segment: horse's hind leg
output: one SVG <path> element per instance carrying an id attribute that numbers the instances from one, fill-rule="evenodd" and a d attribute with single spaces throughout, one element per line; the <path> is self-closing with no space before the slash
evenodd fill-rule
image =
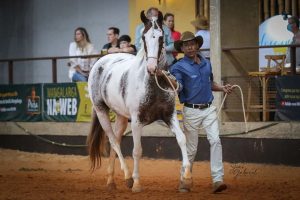
<path id="1" fill-rule="evenodd" d="M 170 127 L 172 131 L 176 136 L 177 141 L 180 147 L 182 154 L 183 162 L 182 167 L 183 165 L 183 170 L 181 173 L 181 180 L 184 185 L 185 188 L 191 188 L 192 186 L 192 180 L 191 167 L 190 163 L 188 159 L 186 143 L 186 138 L 179 125 L 179 122 L 177 118 L 177 114 L 175 112 L 172 117 Z"/>
<path id="2" fill-rule="evenodd" d="M 113 190 L 116 189 L 116 185 L 114 181 L 114 168 L 116 156 L 116 152 L 111 148 L 110 151 L 110 155 L 108 167 L 107 169 L 108 175 L 107 185 L 109 190 Z M 117 115 L 116 121 L 115 124 L 115 131 L 114 131 L 117 141 L 120 146 L 121 143 L 122 135 L 123 135 L 127 127 L 128 121 L 128 119 L 120 115 Z M 127 186 L 130 188 L 132 188 L 133 182 L 132 178 L 126 180 Z"/>
<path id="3" fill-rule="evenodd" d="M 96 106 L 95 109 L 97 116 L 102 127 L 107 136 L 108 136 L 111 146 L 118 156 L 120 161 L 122 171 L 123 169 L 125 176 L 125 178 L 126 180 L 131 179 L 131 175 L 127 165 L 126 164 L 125 160 L 121 152 L 120 145 L 117 138 L 114 133 L 112 128 L 108 114 L 108 112 L 106 112 L 100 111 Z"/>

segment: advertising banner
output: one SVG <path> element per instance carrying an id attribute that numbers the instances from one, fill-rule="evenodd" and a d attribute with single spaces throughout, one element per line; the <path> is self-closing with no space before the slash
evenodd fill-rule
<path id="1" fill-rule="evenodd" d="M 276 109 L 277 107 L 276 117 L 278 120 L 291 121 L 299 121 L 300 119 L 300 76 L 281 76 L 276 79 L 276 87 L 277 91 L 276 102 Z"/>
<path id="2" fill-rule="evenodd" d="M 17 84 L 15 85 L 0 85 L 0 121 L 42 121 L 42 84 Z"/>
<path id="3" fill-rule="evenodd" d="M 44 96 L 44 120 L 49 121 L 60 121 L 64 122 L 85 121 L 90 121 L 91 117 L 91 103 L 88 95 L 87 84 L 86 82 L 79 82 L 77 83 L 70 83 L 48 84 L 44 84 L 43 90 Z"/>

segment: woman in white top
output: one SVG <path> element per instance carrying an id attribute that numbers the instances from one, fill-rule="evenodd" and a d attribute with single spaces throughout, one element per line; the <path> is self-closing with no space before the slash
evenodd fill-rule
<path id="1" fill-rule="evenodd" d="M 91 55 L 96 53 L 93 46 L 90 41 L 89 36 L 85 28 L 80 27 L 75 30 L 74 35 L 74 40 L 75 42 L 70 43 L 69 52 L 69 56 Z M 95 62 L 97 60 L 94 58 L 71 58 L 69 64 L 70 68 L 69 69 L 69 78 L 70 78 L 72 82 L 83 81 L 87 81 L 90 70 Z"/>

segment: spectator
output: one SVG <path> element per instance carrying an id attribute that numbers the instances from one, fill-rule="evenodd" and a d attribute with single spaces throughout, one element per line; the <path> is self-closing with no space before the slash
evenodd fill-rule
<path id="1" fill-rule="evenodd" d="M 208 19 L 204 16 L 200 16 L 198 15 L 195 20 L 190 23 L 197 29 L 195 36 L 202 36 L 203 40 L 203 44 L 201 48 L 204 49 L 210 49 L 210 37 L 209 24 Z M 201 54 L 205 57 L 209 59 L 210 57 L 210 51 L 201 51 Z"/>
<path id="2" fill-rule="evenodd" d="M 136 47 L 135 46 L 131 44 L 131 40 L 130 36 L 126 35 L 122 35 L 119 39 L 119 41 L 120 51 L 118 52 L 134 53 L 138 52 L 136 51 Z"/>
<path id="3" fill-rule="evenodd" d="M 119 51 L 119 45 L 118 41 L 120 30 L 118 28 L 114 27 L 110 27 L 109 29 L 108 27 L 107 35 L 108 43 L 103 46 L 102 49 L 103 51 L 107 51 L 109 53 L 115 53 Z"/>
<path id="4" fill-rule="evenodd" d="M 300 34 L 299 25 L 299 21 L 298 17 L 294 16 L 293 16 L 289 18 L 288 17 L 288 22 L 287 29 L 291 32 L 293 33 L 293 37 L 291 45 L 292 44 L 300 44 Z M 296 65 L 298 69 L 300 66 L 300 48 L 296 48 Z M 288 63 L 287 66 L 289 66 L 291 62 L 290 55 L 290 47 L 287 52 L 287 57 L 286 62 Z"/>
<path id="5" fill-rule="evenodd" d="M 75 29 L 74 36 L 74 42 L 70 43 L 69 50 L 69 56 L 75 56 L 88 55 L 95 54 L 94 46 L 93 46 L 90 41 L 89 36 L 85 28 L 81 27 L 77 27 L 79 28 Z M 90 70 L 96 60 L 96 58 L 71 58 L 69 64 L 68 62 L 69 68 L 69 78 L 70 78 L 72 82 L 83 81 L 87 81 Z"/>
<path id="6" fill-rule="evenodd" d="M 174 62 L 175 59 L 172 53 L 174 50 L 174 42 L 172 38 L 170 29 L 165 25 L 163 25 L 164 37 L 164 43 L 166 52 L 167 64 L 170 65 Z M 142 23 L 136 27 L 135 36 L 135 45 L 138 52 L 141 48 L 141 45 L 142 33 L 144 29 L 144 24 Z M 148 9 L 146 13 L 147 18 L 150 19 L 153 17 L 158 17 L 158 12 L 160 11 L 156 8 L 152 7 Z"/>
<path id="7" fill-rule="evenodd" d="M 184 126 L 184 130 L 186 137 L 188 157 L 192 167 L 197 151 L 198 141 L 198 132 L 202 125 L 205 126 L 205 130 L 209 141 L 210 147 L 211 174 L 213 182 L 213 192 L 216 193 L 226 189 L 227 187 L 223 181 L 224 171 L 222 160 L 222 148 L 219 136 L 219 130 L 216 112 L 216 107 L 211 104 L 214 98 L 212 91 L 218 91 L 227 93 L 231 93 L 233 87 L 229 84 L 222 86 L 214 82 L 210 61 L 203 57 L 198 51 L 203 43 L 203 38 L 200 36 L 195 37 L 192 32 L 184 32 L 182 35 L 180 40 L 176 41 L 174 45 L 176 50 L 184 53 L 184 57 L 173 65 L 171 67 L 170 73 L 175 76 L 179 86 L 179 98 L 181 103 L 184 103 L 183 114 Z M 180 181 L 179 190 L 181 192 L 187 192 L 191 190 L 185 186 Z"/>
<path id="8" fill-rule="evenodd" d="M 164 16 L 164 22 L 167 27 L 171 30 L 171 33 L 173 41 L 176 41 L 180 39 L 181 35 L 181 33 L 177 31 L 175 31 L 174 26 L 175 28 L 174 14 L 170 13 L 166 13 Z M 177 52 L 173 52 L 173 55 L 175 59 L 178 54 Z"/>

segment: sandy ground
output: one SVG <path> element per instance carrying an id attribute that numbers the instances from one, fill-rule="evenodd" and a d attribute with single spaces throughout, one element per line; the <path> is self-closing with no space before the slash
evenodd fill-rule
<path id="1" fill-rule="evenodd" d="M 177 191 L 179 177 L 180 161 L 170 160 L 157 160 L 145 158 L 141 160 L 140 172 L 143 189 L 142 193 L 132 193 L 125 185 L 123 178 L 123 174 L 120 168 L 119 162 L 116 162 L 116 178 L 117 190 L 113 192 L 107 190 L 106 185 L 106 175 L 107 159 L 103 159 L 102 167 L 92 174 L 89 170 L 89 161 L 87 156 L 68 156 L 49 154 L 30 153 L 12 150 L 0 149 L 0 200 L 27 199 L 33 200 L 40 199 L 73 199 L 138 199 L 142 200 L 153 199 L 221 199 L 300 199 L 300 167 L 279 166 L 269 165 L 237 163 L 239 164 L 225 163 L 225 181 L 228 185 L 228 189 L 224 192 L 220 194 L 212 194 L 211 191 L 212 186 L 210 177 L 209 162 L 195 162 L 193 173 L 194 186 L 191 192 L 182 194 Z M 132 158 L 126 158 L 128 164 L 132 170 Z"/>

